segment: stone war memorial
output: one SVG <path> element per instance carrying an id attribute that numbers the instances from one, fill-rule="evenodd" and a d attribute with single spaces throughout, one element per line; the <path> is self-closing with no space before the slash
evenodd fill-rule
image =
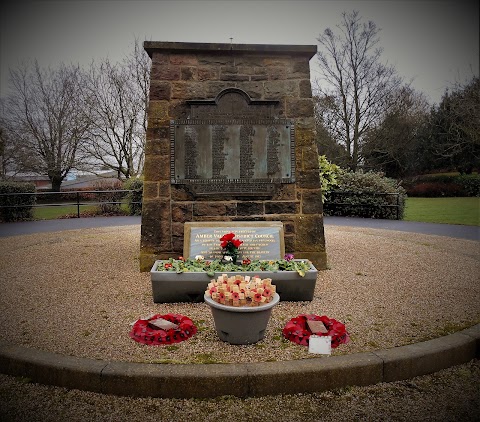
<path id="1" fill-rule="evenodd" d="M 203 252 L 209 241 L 221 236 L 222 230 L 238 230 L 253 241 L 244 252 L 256 259 L 271 253 L 292 253 L 296 258 L 308 259 L 319 269 L 326 269 L 326 257 L 321 196 L 311 90 L 309 62 L 316 52 L 316 45 L 285 45 L 190 43 L 146 41 L 143 46 L 152 60 L 145 161 L 140 256 L 140 271 L 149 271 L 155 261 Z M 254 243 L 255 237 L 260 238 L 263 243 Z"/>

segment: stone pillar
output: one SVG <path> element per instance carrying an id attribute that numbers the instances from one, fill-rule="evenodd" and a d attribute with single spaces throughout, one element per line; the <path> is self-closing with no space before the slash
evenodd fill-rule
<path id="1" fill-rule="evenodd" d="M 143 45 L 152 60 L 150 94 L 148 109 L 148 126 L 146 144 L 140 258 L 140 271 L 149 271 L 155 259 L 176 258 L 183 253 L 183 224 L 188 221 L 282 221 L 284 225 L 286 253 L 295 253 L 296 258 L 310 259 L 318 269 L 326 269 L 326 257 L 321 196 L 311 89 L 309 61 L 316 52 L 316 45 L 267 45 L 154 42 L 147 41 Z M 252 100 L 278 100 L 276 110 L 278 117 L 295 121 L 295 183 L 281 184 L 270 197 L 248 198 L 233 195 L 222 197 L 195 196 L 181 185 L 170 184 L 171 156 L 170 121 L 189 118 L 189 100 L 215 99 L 220 92 L 231 87 L 245 92 Z"/>

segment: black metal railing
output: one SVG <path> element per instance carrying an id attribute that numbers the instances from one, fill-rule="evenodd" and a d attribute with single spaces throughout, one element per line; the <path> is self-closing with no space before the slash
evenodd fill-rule
<path id="1" fill-rule="evenodd" d="M 84 206 L 98 206 L 115 205 L 119 206 L 127 203 L 126 198 L 129 193 L 141 193 L 141 190 L 93 190 L 85 191 L 80 191 L 43 192 L 27 193 L 6 193 L 0 194 L 0 208 L 27 208 L 71 206 L 76 206 L 76 216 L 80 218 L 80 208 Z M 323 210 L 326 215 L 348 215 L 341 211 L 347 208 L 358 209 L 352 214 L 359 216 L 371 216 L 377 214 L 383 214 L 377 210 L 393 209 L 392 215 L 398 220 L 402 218 L 403 196 L 398 193 L 360 193 L 352 192 L 334 191 L 327 194 L 327 198 L 323 205 Z M 35 203 L 31 205 L 19 203 L 15 205 L 3 205 L 2 197 L 6 197 L 25 196 L 26 195 L 35 197 Z M 387 198 L 383 203 L 371 202 L 371 196 L 375 197 L 379 196 Z M 142 200 L 138 201 L 129 201 L 130 204 L 135 204 L 141 206 Z"/>
<path id="2" fill-rule="evenodd" d="M 326 195 L 327 197 L 323 205 L 323 210 L 326 215 L 334 215 L 369 216 L 391 214 L 385 211 L 389 209 L 393 211 L 392 215 L 399 221 L 402 217 L 402 211 L 403 203 L 402 201 L 403 195 L 399 193 L 363 193 L 343 191 L 332 191 Z M 371 197 L 384 197 L 385 199 L 381 204 L 376 201 L 372 201 Z M 344 209 L 355 209 L 357 211 L 346 213 Z"/>
<path id="3" fill-rule="evenodd" d="M 85 206 L 98 206 L 115 205 L 119 206 L 126 203 L 128 193 L 141 193 L 141 190 L 116 190 L 92 190 L 49 192 L 15 193 L 0 193 L 0 208 L 30 208 L 70 206 L 75 206 L 77 210 L 76 216 L 80 218 L 80 207 Z M 33 204 L 18 203 L 14 205 L 2 205 L 6 201 L 1 200 L 5 197 L 17 197 L 20 196 L 28 196 L 36 198 Z M 143 201 L 128 201 L 129 204 L 141 205 Z"/>

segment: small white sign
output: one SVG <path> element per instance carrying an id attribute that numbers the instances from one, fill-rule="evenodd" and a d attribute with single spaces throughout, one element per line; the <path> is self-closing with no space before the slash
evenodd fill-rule
<path id="1" fill-rule="evenodd" d="M 331 355 L 331 344 L 332 336 L 323 336 L 311 335 L 309 339 L 309 353 Z"/>

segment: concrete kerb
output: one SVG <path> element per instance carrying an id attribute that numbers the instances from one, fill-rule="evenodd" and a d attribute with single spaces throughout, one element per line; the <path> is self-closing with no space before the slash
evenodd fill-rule
<path id="1" fill-rule="evenodd" d="M 407 379 L 426 374 L 467 362 L 480 356 L 480 324 L 468 329 L 443 337 L 415 344 L 379 351 L 290 361 L 235 364 L 156 364 L 121 362 L 112 362 L 67 356 L 23 347 L 0 342 L 0 371 L 8 375 L 25 377 L 42 384 L 124 396 L 174 398 L 207 398 L 228 395 L 240 397 L 318 392 L 350 386 L 364 386 Z"/>

